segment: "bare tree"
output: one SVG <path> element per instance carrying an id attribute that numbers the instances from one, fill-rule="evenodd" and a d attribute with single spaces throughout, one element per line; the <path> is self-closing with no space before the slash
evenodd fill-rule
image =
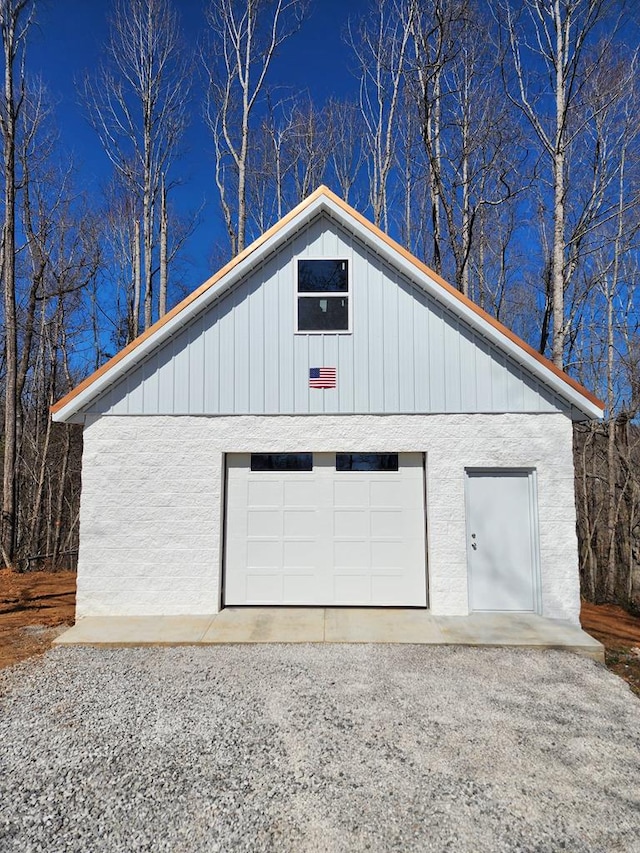
<path id="1" fill-rule="evenodd" d="M 52 463 L 54 441 L 47 410 L 59 390 L 57 371 L 57 345 L 52 344 L 51 330 L 64 302 L 68 337 L 79 312 L 80 292 L 97 267 L 96 241 L 86 239 L 92 218 L 72 184 L 73 168 L 67 157 L 63 167 L 58 164 L 56 132 L 51 123 L 48 105 L 51 99 L 41 83 L 36 79 L 27 87 L 21 72 L 19 110 L 15 111 L 13 160 L 15 183 L 13 218 L 15 233 L 9 240 L 14 260 L 13 283 L 15 350 L 15 365 L 7 358 L 10 323 L 5 324 L 4 388 L 12 381 L 11 416 L 7 432 L 14 447 L 10 480 L 4 488 L 13 499 L 12 533 L 9 552 L 5 547 L 4 564 L 17 568 L 32 549 L 44 540 L 51 517 L 44 509 L 47 497 L 62 488 L 67 500 L 71 486 L 57 479 L 59 471 Z M 58 520 L 64 526 L 67 516 L 64 506 Z"/>
<path id="2" fill-rule="evenodd" d="M 294 195 L 291 201 L 295 204 L 304 199 L 318 186 L 324 182 L 330 152 L 325 110 L 318 110 L 311 101 L 295 105 L 292 117 L 292 123 L 288 141 L 288 158 L 291 163 L 290 175 L 291 173 Z"/>
<path id="3" fill-rule="evenodd" d="M 247 173 L 247 194 L 248 208 L 247 221 L 261 233 L 281 218 L 286 210 L 294 206 L 324 181 L 330 150 L 325 110 L 318 110 L 308 99 L 292 98 L 272 105 L 269 98 L 269 111 L 253 134 Z"/>
<path id="4" fill-rule="evenodd" d="M 263 90 L 271 63 L 279 45 L 299 28 L 307 7 L 307 0 L 213 0 L 206 13 L 210 29 L 210 42 L 202 57 L 209 79 L 205 116 L 212 134 L 216 163 L 215 178 L 233 256 L 242 250 L 246 244 L 248 173 L 252 134 L 254 130 L 253 116 Z"/>
<path id="5" fill-rule="evenodd" d="M 289 172 L 293 165 L 288 156 L 288 140 L 292 132 L 294 116 L 293 102 L 281 101 L 274 105 L 267 94 L 268 110 L 253 138 L 251 164 L 247 177 L 247 197 L 250 201 L 249 205 L 248 218 L 258 233 L 262 233 L 275 222 L 280 220 L 284 214 L 288 203 L 288 190 Z"/>
<path id="6" fill-rule="evenodd" d="M 365 128 L 364 142 L 367 153 L 370 189 L 369 198 L 373 214 L 374 223 L 389 230 L 388 194 L 390 177 L 396 161 L 396 148 L 397 128 L 402 101 L 409 46 L 415 13 L 415 0 L 375 0 L 371 13 L 367 18 L 361 21 L 359 29 L 355 31 L 349 24 L 348 43 L 358 60 L 360 79 L 360 107 Z"/>
<path id="7" fill-rule="evenodd" d="M 162 232 L 162 211 L 167 212 L 166 194 L 174 184 L 169 176 L 186 124 L 186 102 L 190 84 L 190 63 L 181 40 L 178 17 L 169 0 L 116 0 L 106 52 L 106 60 L 95 75 L 85 77 L 84 96 L 92 123 L 123 185 L 134 198 L 142 223 L 142 272 L 144 327 L 148 328 L 157 316 L 166 311 L 166 292 L 168 277 L 168 255 L 161 247 L 167 224 Z M 160 268 L 161 293 L 154 297 L 154 278 L 159 262 Z M 157 263 L 154 255 L 159 244 L 161 257 Z"/>
<path id="8" fill-rule="evenodd" d="M 571 224 L 569 258 L 576 256 L 575 288 L 579 295 L 572 298 L 573 317 L 566 354 L 581 379 L 599 390 L 606 403 L 605 423 L 576 429 L 576 443 L 581 452 L 575 456 L 583 474 L 577 481 L 577 492 L 581 500 L 580 527 L 586 591 L 591 599 L 638 606 L 640 571 L 640 528 L 638 521 L 640 434 L 634 422 L 640 410 L 638 391 L 638 342 L 640 338 L 640 305 L 637 297 L 640 278 L 638 255 L 640 248 L 640 142 L 637 132 L 637 116 L 640 109 L 640 92 L 635 74 L 628 74 L 635 67 L 636 57 L 619 45 L 615 55 L 600 63 L 583 90 L 587 119 L 580 173 L 581 215 Z"/>
<path id="9" fill-rule="evenodd" d="M 2 262 L 5 338 L 5 383 L 3 491 L 1 545 L 5 566 L 12 567 L 15 547 L 16 523 L 16 488 L 18 409 L 17 387 L 19 366 L 16 291 L 16 199 L 18 184 L 16 157 L 18 122 L 25 95 L 24 67 L 26 38 L 35 8 L 32 0 L 0 0 L 0 27 L 4 57 L 4 83 L 2 100 L 0 104 L 0 130 L 3 144 L 4 226 L 2 236 Z"/>
<path id="10" fill-rule="evenodd" d="M 421 132 L 429 166 L 429 191 L 431 214 L 431 226 L 433 247 L 431 262 L 436 272 L 442 273 L 442 207 L 445 191 L 442 173 L 443 131 L 442 123 L 443 101 L 447 96 L 445 75 L 458 52 L 457 27 L 466 14 L 467 0 L 430 0 L 424 4 L 412 2 L 413 8 L 410 19 L 410 25 L 412 38 L 410 66 L 415 80 L 421 125 Z"/>
<path id="11" fill-rule="evenodd" d="M 519 130 L 509 107 L 499 91 L 501 84 L 495 57 L 487 37 L 492 21 L 469 0 L 436 0 L 431 16 L 423 14 L 414 18 L 414 43 L 410 93 L 417 103 L 427 164 L 433 238 L 433 264 L 439 271 L 445 270 L 465 295 L 470 295 L 474 255 L 477 251 L 479 218 L 484 208 L 496 208 L 514 200 L 527 184 L 518 171 L 524 158 Z M 494 215 L 485 210 L 482 223 L 487 226 Z M 502 229 L 500 233 L 505 236 L 513 232 Z"/>
<path id="12" fill-rule="evenodd" d="M 637 414 L 632 383 L 624 383 L 620 361 L 632 356 L 633 342 L 640 326 L 640 309 L 634 292 L 638 284 L 635 265 L 629 264 L 639 246 L 640 225 L 638 221 L 640 181 L 640 146 L 635 133 L 640 97 L 634 78 L 628 79 L 626 72 L 628 57 L 599 69 L 593 82 L 592 96 L 595 101 L 593 131 L 597 134 L 599 159 L 596 171 L 610 178 L 606 182 L 600 179 L 602 197 L 610 188 L 612 199 L 599 204 L 608 212 L 613 206 L 615 213 L 596 234 L 594 257 L 596 271 L 595 290 L 601 293 L 605 305 L 599 311 L 604 317 L 605 333 L 603 339 L 606 367 L 607 434 L 607 562 L 605 593 L 608 600 L 612 599 L 620 585 L 620 569 L 618 557 L 618 525 L 621 508 L 626 497 L 627 488 L 620 489 L 620 466 L 619 453 L 626 445 L 619 440 L 627 422 Z M 635 479 L 626 478 L 626 486 L 630 488 Z M 610 88 L 615 88 L 616 98 L 610 98 Z M 597 109 L 604 99 L 606 109 Z"/>
<path id="13" fill-rule="evenodd" d="M 341 196 L 346 202 L 358 205 L 358 184 L 364 159 L 363 133 L 364 129 L 362 114 L 357 104 L 347 100 L 343 101 L 332 98 L 327 103 L 325 109 L 327 133 L 327 138 L 330 148 L 330 165 Z"/>
<path id="14" fill-rule="evenodd" d="M 567 197 L 571 188 L 568 179 L 571 153 L 584 129 L 588 118 L 584 113 L 583 95 L 590 78 L 610 49 L 616 29 L 615 24 L 610 27 L 606 38 L 599 41 L 597 52 L 590 51 L 591 42 L 611 5 L 606 0 L 523 0 L 517 14 L 509 1 L 501 5 L 502 22 L 501 33 L 505 40 L 510 63 L 504 65 L 505 88 L 510 101 L 517 106 L 535 133 L 550 174 L 552 232 L 549 248 L 549 301 L 553 318 L 552 359 L 561 368 L 564 363 L 564 353 L 571 322 L 565 311 L 565 294 L 577 265 L 576 253 L 571 251 L 567 231 Z"/>

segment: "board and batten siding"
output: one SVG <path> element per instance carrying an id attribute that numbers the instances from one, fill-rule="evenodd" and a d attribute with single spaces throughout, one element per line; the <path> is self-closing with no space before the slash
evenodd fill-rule
<path id="1" fill-rule="evenodd" d="M 197 317 L 147 357 L 141 365 L 87 406 L 85 413 L 109 415 L 165 415 L 419 413 L 570 412 L 567 403 L 429 295 L 323 213 L 294 235 L 232 290 L 223 294 Z M 298 256 L 349 259 L 352 334 L 295 334 L 294 259 Z M 337 367 L 337 388 L 320 390 L 307 387 L 310 367 Z"/>

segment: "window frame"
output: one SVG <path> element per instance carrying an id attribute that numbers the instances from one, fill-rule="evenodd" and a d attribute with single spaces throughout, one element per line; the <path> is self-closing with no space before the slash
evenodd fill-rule
<path id="1" fill-rule="evenodd" d="M 337 254 L 335 255 L 299 255 L 293 257 L 294 273 L 293 277 L 294 295 L 294 335 L 352 335 L 353 312 L 352 271 L 352 258 L 346 255 Z M 335 330 L 326 329 L 322 330 L 307 330 L 299 328 L 299 301 L 300 297 L 325 298 L 347 298 L 347 329 Z M 333 292 L 298 292 L 298 261 L 334 261 L 347 263 L 347 290 Z"/>

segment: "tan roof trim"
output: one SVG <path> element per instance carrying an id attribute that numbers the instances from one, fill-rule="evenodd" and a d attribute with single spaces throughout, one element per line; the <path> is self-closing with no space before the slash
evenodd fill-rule
<path id="1" fill-rule="evenodd" d="M 147 339 L 153 335 L 170 320 L 181 312 L 208 290 L 216 284 L 239 263 L 255 251 L 281 229 L 285 225 L 303 211 L 320 196 L 329 192 L 324 186 L 320 187 L 241 252 L 155 323 L 116 354 L 104 364 L 58 401 L 50 407 L 52 415 L 65 407 L 77 396 L 118 363 Z"/>
<path id="2" fill-rule="evenodd" d="M 257 239 L 154 324 L 53 405 L 50 410 L 52 415 L 64 408 L 77 396 L 113 367 L 203 294 L 214 286 L 226 275 L 320 197 L 324 196 L 418 269 L 436 282 L 473 312 L 500 332 L 529 355 L 596 406 L 603 409 L 603 402 L 510 330 L 451 285 L 431 269 L 325 186 L 321 186 Z"/>
<path id="3" fill-rule="evenodd" d="M 327 188 L 321 187 L 328 197 L 391 248 L 436 282 L 476 314 L 503 334 L 541 364 L 597 406 L 604 409 L 604 403 L 584 387 L 496 319 L 450 284 L 434 271 L 403 247 Z"/>

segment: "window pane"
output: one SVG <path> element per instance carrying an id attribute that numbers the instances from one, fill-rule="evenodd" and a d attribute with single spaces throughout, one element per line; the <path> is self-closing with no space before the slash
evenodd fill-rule
<path id="1" fill-rule="evenodd" d="M 348 260 L 298 260 L 298 292 L 348 292 Z"/>
<path id="2" fill-rule="evenodd" d="M 313 470 L 312 457 L 311 453 L 287 453 L 283 454 L 251 454 L 251 471 L 309 471 Z"/>
<path id="3" fill-rule="evenodd" d="M 348 331 L 348 299 L 344 297 L 298 297 L 298 331 Z"/>
<path id="4" fill-rule="evenodd" d="M 336 454 L 336 470 L 341 471 L 398 471 L 398 454 Z"/>

